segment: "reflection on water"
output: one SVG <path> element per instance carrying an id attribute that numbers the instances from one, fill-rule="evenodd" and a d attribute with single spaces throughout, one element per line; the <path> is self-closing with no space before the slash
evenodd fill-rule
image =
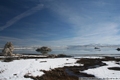
<path id="1" fill-rule="evenodd" d="M 106 47 L 102 47 L 99 49 L 94 49 L 94 47 L 83 47 L 85 48 L 71 49 L 52 49 L 52 51 L 48 53 L 51 54 L 64 54 L 76 56 L 79 55 L 91 55 L 95 54 L 98 55 L 102 54 L 103 55 L 107 55 L 112 54 L 112 55 L 116 54 L 120 54 L 120 51 L 117 51 L 116 48 Z M 28 54 L 42 54 L 40 53 L 35 51 L 37 50 L 33 49 L 17 49 L 13 51 L 15 52 L 14 53 Z"/>

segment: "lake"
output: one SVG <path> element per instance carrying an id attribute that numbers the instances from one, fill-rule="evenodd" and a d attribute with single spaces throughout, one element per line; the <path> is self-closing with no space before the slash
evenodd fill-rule
<path id="1" fill-rule="evenodd" d="M 52 49 L 52 51 L 48 53 L 51 54 L 65 54 L 74 56 L 85 55 L 120 55 L 120 51 L 117 51 L 116 48 L 118 47 L 100 47 L 100 49 L 94 49 L 94 47 L 79 47 L 81 48 L 69 49 Z M 15 48 L 14 53 L 27 54 L 42 54 L 40 52 L 36 52 L 35 49 L 16 49 Z"/>

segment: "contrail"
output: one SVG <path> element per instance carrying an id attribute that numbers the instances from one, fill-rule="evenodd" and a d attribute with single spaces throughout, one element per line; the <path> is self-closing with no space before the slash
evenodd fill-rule
<path id="1" fill-rule="evenodd" d="M 43 9 L 44 4 L 38 4 L 38 5 L 30 9 L 19 15 L 13 18 L 7 22 L 6 23 L 5 25 L 0 27 L 0 31 L 1 31 L 9 27 L 21 19 L 25 17 L 29 16 L 38 11 L 42 9 Z"/>

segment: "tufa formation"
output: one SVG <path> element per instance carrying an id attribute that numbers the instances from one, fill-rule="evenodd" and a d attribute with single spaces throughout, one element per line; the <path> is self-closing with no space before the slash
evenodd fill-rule
<path id="1" fill-rule="evenodd" d="M 13 54 L 14 47 L 12 43 L 11 42 L 7 42 L 5 45 L 3 50 L 2 51 L 3 55 L 7 56 L 11 56 L 15 54 Z"/>

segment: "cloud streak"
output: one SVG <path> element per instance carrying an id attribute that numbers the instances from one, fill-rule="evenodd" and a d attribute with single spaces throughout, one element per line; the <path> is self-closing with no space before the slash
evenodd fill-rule
<path id="1" fill-rule="evenodd" d="M 38 5 L 30 9 L 19 15 L 13 18 L 7 22 L 6 23 L 5 25 L 0 27 L 0 31 L 1 31 L 9 27 L 15 23 L 23 18 L 31 15 L 42 9 L 43 9 L 44 5 L 45 4 L 38 4 Z"/>
<path id="2" fill-rule="evenodd" d="M 79 5 L 81 4 L 75 5 L 71 5 L 67 2 L 65 3 L 61 1 L 57 1 L 51 0 L 48 2 L 44 3 L 46 8 L 47 8 L 50 10 L 51 10 L 52 15 L 56 16 L 57 14 L 57 18 L 58 18 L 63 22 L 70 25 L 70 29 L 72 26 L 72 30 L 74 34 L 74 36 L 72 36 L 69 34 L 68 33 L 69 38 L 65 37 L 60 39 L 55 40 L 55 38 L 51 40 L 49 38 L 47 41 L 43 41 L 42 38 L 47 37 L 54 37 L 55 34 L 50 34 L 50 32 L 44 32 L 44 29 L 43 32 L 32 31 L 27 34 L 30 36 L 26 36 L 25 39 L 19 39 L 7 37 L 0 37 L 2 39 L 0 39 L 1 41 L 5 41 L 10 40 L 14 42 L 19 43 L 34 45 L 54 45 L 59 46 L 72 45 L 76 45 L 93 44 L 91 43 L 98 44 L 120 44 L 119 29 L 119 24 L 120 26 L 119 20 L 120 22 L 120 16 L 116 16 L 109 7 L 105 6 L 110 4 L 106 4 L 106 2 L 99 2 L 95 1 L 100 5 L 97 5 L 93 2 L 89 4 L 85 4 L 81 6 Z M 17 16 L 6 23 L 7 24 L 1 27 L 3 28 L 0 28 L 0 31 L 3 30 L 8 27 L 15 23 L 19 20 L 27 16 L 31 15 L 36 12 L 42 9 L 44 5 L 43 4 L 39 4 L 39 5 Z M 112 14 L 115 16 L 110 17 L 108 16 Z M 69 25 L 66 29 L 66 33 L 67 32 L 67 28 L 69 28 Z M 43 2 L 45 1 L 49 1 L 47 0 L 43 0 Z M 53 24 L 51 23 L 46 26 Z M 62 25 L 65 27 L 67 26 Z M 92 8 L 89 7 L 92 6 Z M 108 10 L 107 10 L 108 8 L 110 9 Z M 103 8 L 106 7 L 105 9 Z M 53 28 L 52 26 L 51 29 Z M 58 36 L 60 37 L 59 34 Z M 34 28 L 33 26 L 32 28 Z M 33 32 L 35 33 L 32 33 Z"/>
<path id="3" fill-rule="evenodd" d="M 114 20 L 114 17 L 107 17 L 108 15 L 112 15 L 108 13 L 113 10 L 111 9 L 107 10 L 108 7 L 105 5 L 109 5 L 105 2 L 101 2 L 102 6 L 99 6 L 95 5 L 95 3 L 90 4 L 90 5 L 94 4 L 94 8 L 96 6 L 98 6 L 94 9 L 91 9 L 87 7 L 80 7 L 79 5 L 79 10 L 76 10 L 76 7 L 74 7 L 68 4 L 60 2 L 59 3 L 55 2 L 54 1 L 52 5 L 52 2 L 49 8 L 59 15 L 62 20 L 67 23 L 72 25 L 72 26 L 75 36 L 70 38 L 63 39 L 55 41 L 51 41 L 55 44 L 62 45 L 77 44 L 75 45 L 82 44 L 98 43 L 105 44 L 120 44 L 120 39 L 118 34 L 120 30 L 118 29 L 120 24 L 118 23 L 120 22 L 115 22 L 116 18 Z M 103 5 L 107 7 L 105 8 L 104 9 Z M 99 16 L 98 13 L 101 13 Z M 105 11 L 104 12 L 104 13 L 101 12 Z M 100 10 L 103 9 L 105 10 Z M 114 16 L 116 16 L 115 14 Z"/>

